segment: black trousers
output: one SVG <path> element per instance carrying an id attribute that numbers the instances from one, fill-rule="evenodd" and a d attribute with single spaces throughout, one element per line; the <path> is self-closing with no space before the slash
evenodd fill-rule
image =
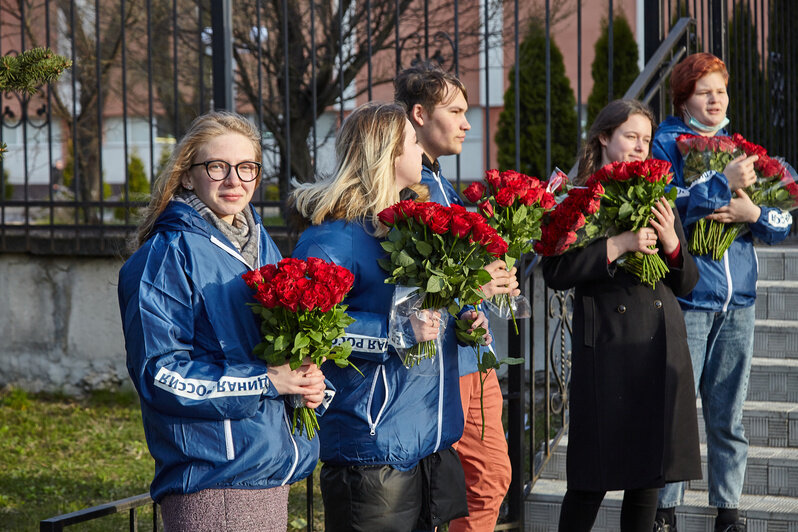
<path id="1" fill-rule="evenodd" d="M 593 525 L 606 492 L 598 492 L 575 490 L 568 489 L 562 502 L 558 532 L 589 532 Z M 621 532 L 650 532 L 653 528 L 656 513 L 659 488 L 625 490 L 621 514 Z"/>
<path id="2" fill-rule="evenodd" d="M 463 470 L 457 453 L 450 448 L 425 457 L 410 471 L 400 471 L 388 465 L 359 466 L 340 466 L 324 464 L 320 476 L 320 484 L 325 510 L 325 528 L 326 532 L 362 531 L 409 532 L 415 530 L 431 530 L 448 521 L 468 514 Z"/>

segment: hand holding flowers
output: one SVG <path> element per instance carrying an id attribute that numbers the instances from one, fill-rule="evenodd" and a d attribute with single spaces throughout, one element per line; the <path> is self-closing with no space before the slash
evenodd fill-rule
<path id="1" fill-rule="evenodd" d="M 392 229 L 381 245 L 390 256 L 378 262 L 390 274 L 385 282 L 415 288 L 422 294 L 416 314 L 423 309 L 445 309 L 454 316 L 466 305 L 474 304 L 485 297 L 480 287 L 492 281 L 490 274 L 483 269 L 484 264 L 507 252 L 507 244 L 495 230 L 486 223 L 481 214 L 466 211 L 461 205 L 446 207 L 433 202 L 414 202 L 406 199 L 378 213 L 380 221 Z M 410 367 L 423 358 L 432 358 L 437 351 L 436 343 L 416 336 L 410 348 L 404 351 L 404 334 L 391 334 L 391 342 L 403 355 L 405 365 Z M 407 302 L 410 296 L 398 286 L 394 296 L 402 292 L 401 299 L 396 301 L 403 307 L 413 307 Z"/>
<path id="2" fill-rule="evenodd" d="M 254 353 L 270 365 L 269 376 L 279 393 L 288 395 L 294 408 L 293 430 L 299 425 L 299 434 L 306 432 L 309 438 L 313 438 L 319 426 L 313 411 L 321 402 L 318 380 L 324 378 L 318 367 L 326 360 L 332 360 L 340 367 L 353 366 L 348 359 L 352 347 L 348 342 L 338 343 L 348 325 L 355 321 L 345 313 L 346 306 L 340 304 L 354 283 L 354 275 L 347 269 L 311 256 L 305 261 L 294 259 L 283 259 L 276 265 L 271 264 L 241 275 L 245 282 L 254 292 L 255 303 L 248 303 L 254 313 L 260 316 L 263 341 L 254 348 Z M 297 385 L 296 375 L 288 375 L 289 371 L 298 371 L 302 378 Z"/>
<path id="3" fill-rule="evenodd" d="M 735 238 L 741 234 L 748 223 L 757 222 L 761 212 L 760 206 L 773 207 L 788 211 L 798 206 L 798 188 L 795 175 L 781 159 L 768 156 L 767 152 L 763 147 L 750 142 L 737 133 L 730 137 L 721 136 L 709 138 L 686 134 L 677 138 L 677 145 L 684 159 L 684 180 L 686 185 L 691 185 L 711 170 L 723 173 L 733 194 L 730 203 L 694 224 L 689 241 L 690 251 L 698 255 L 711 255 L 714 260 L 720 260 Z"/>

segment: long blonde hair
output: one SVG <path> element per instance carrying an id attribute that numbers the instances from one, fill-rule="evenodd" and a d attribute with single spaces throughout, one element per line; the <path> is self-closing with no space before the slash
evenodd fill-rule
<path id="1" fill-rule="evenodd" d="M 327 219 L 372 221 L 375 236 L 384 236 L 388 229 L 378 221 L 377 213 L 399 201 L 399 195 L 395 183 L 395 161 L 402 153 L 406 120 L 405 108 L 395 103 L 372 103 L 362 104 L 344 121 L 336 137 L 335 147 L 337 162 L 334 173 L 313 183 L 296 183 L 292 198 L 299 213 L 316 226 Z"/>
<path id="2" fill-rule="evenodd" d="M 261 134 L 250 121 L 238 114 L 224 111 L 217 111 L 197 116 L 173 151 L 163 171 L 155 181 L 151 200 L 144 213 L 131 247 L 133 251 L 141 246 L 151 235 L 156 220 L 176 194 L 184 191 L 181 180 L 194 162 L 195 157 L 201 146 L 219 136 L 229 133 L 241 134 L 251 141 L 257 162 L 262 161 Z M 256 179 L 256 188 L 260 183 L 262 173 Z"/>

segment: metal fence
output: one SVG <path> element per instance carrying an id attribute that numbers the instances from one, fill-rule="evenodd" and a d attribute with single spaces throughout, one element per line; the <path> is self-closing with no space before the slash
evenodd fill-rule
<path id="1" fill-rule="evenodd" d="M 465 81 L 472 99 L 469 120 L 481 128 L 469 133 L 471 148 L 445 162 L 448 175 L 458 181 L 476 179 L 499 159 L 498 151 L 513 153 L 516 168 L 523 163 L 521 75 L 507 76 L 537 66 L 523 57 L 523 41 L 538 30 L 546 43 L 537 78 L 546 103 L 532 119 L 545 126 L 537 152 L 546 155 L 538 170 L 545 178 L 554 166 L 568 167 L 573 162 L 587 124 L 582 57 L 595 43 L 582 41 L 587 3 L 580 0 L 490 0 L 406 0 L 346 2 L 294 0 L 240 2 L 191 0 L 122 0 L 118 2 L 63 0 L 1 0 L 0 5 L 0 55 L 44 45 L 72 59 L 74 67 L 56 84 L 43 88 L 35 97 L 0 93 L 0 141 L 9 144 L 9 155 L 0 165 L 0 252 L 123 255 L 125 238 L 134 230 L 136 216 L 173 144 L 194 117 L 213 108 L 229 108 L 250 116 L 262 129 L 265 177 L 254 202 L 286 252 L 292 245 L 283 229 L 283 207 L 291 178 L 306 180 L 332 169 L 331 141 L 339 122 L 358 102 L 392 98 L 391 81 L 396 72 L 421 58 L 434 58 Z M 635 3 L 608 0 L 606 6 L 608 49 L 606 56 L 607 101 L 625 94 L 650 101 L 660 119 L 670 112 L 667 83 L 670 70 L 687 52 L 709 50 L 727 61 L 731 75 L 731 127 L 794 162 L 796 158 L 796 46 L 789 30 L 798 18 L 798 10 L 790 0 L 639 0 Z M 509 445 L 514 475 L 498 529 L 524 529 L 524 501 L 567 426 L 567 398 L 570 364 L 570 294 L 547 291 L 532 258 L 521 262 L 522 289 L 535 304 L 533 319 L 520 322 L 520 334 L 506 334 L 507 353 L 527 358 L 527 367 L 512 367 L 504 380 Z M 637 34 L 646 66 L 633 83 L 621 80 L 614 33 L 617 14 L 632 4 L 636 10 Z M 576 70 L 570 81 L 576 119 L 561 142 L 562 126 L 550 109 L 566 95 L 551 91 L 558 71 L 554 42 L 575 38 Z M 510 146 L 493 141 L 501 122 L 496 116 L 509 108 L 512 112 Z M 308 498 L 308 530 L 313 528 L 312 496 Z M 564 145 L 571 158 L 558 159 L 557 145 Z"/>

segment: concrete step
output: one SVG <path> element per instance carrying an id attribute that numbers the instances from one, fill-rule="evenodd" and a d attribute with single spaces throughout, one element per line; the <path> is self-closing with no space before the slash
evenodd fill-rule
<path id="1" fill-rule="evenodd" d="M 751 446 L 798 448 L 798 404 L 794 403 L 759 401 L 745 401 L 743 409 L 743 424 L 745 428 L 745 434 Z M 705 426 L 700 400 L 697 401 L 699 434 L 701 443 L 706 441 Z"/>
<path id="2" fill-rule="evenodd" d="M 761 320 L 769 319 L 772 320 L 787 320 L 794 321 L 798 328 L 798 281 L 778 280 L 760 280 L 757 282 L 756 319 Z"/>
<path id="3" fill-rule="evenodd" d="M 798 499 L 792 497 L 752 495 L 743 494 L 740 503 L 741 515 L 747 519 L 747 531 L 752 532 L 798 532 Z M 556 532 L 562 498 L 566 489 L 566 482 L 561 480 L 539 479 L 535 484 L 525 503 L 526 532 Z M 677 509 L 677 527 L 679 532 L 713 532 L 715 509 L 707 506 L 707 492 L 688 490 L 685 493 L 685 504 Z M 620 528 L 620 514 L 623 492 L 618 491 L 607 493 L 593 528 L 593 532 L 617 532 Z"/>
<path id="4" fill-rule="evenodd" d="M 766 358 L 756 356 L 752 361 L 747 400 L 754 401 L 769 401 L 798 403 L 798 359 Z"/>
<path id="5" fill-rule="evenodd" d="M 780 447 L 782 448 L 770 447 L 750 446 L 749 451 L 746 472 L 743 488 L 743 493 L 754 495 L 768 495 L 798 497 L 798 448 Z M 566 459 L 568 439 L 566 435 L 555 450 L 541 477 L 552 480 L 566 480 Z M 707 450 L 706 445 L 701 443 L 702 479 L 690 482 L 690 490 L 707 491 Z"/>
<path id="6" fill-rule="evenodd" d="M 768 358 L 777 358 L 798 359 L 798 322 L 785 320 L 761 319 L 755 320 L 754 341 L 754 355 Z"/>
<path id="7" fill-rule="evenodd" d="M 787 280 L 798 281 L 798 247 L 770 246 L 756 246 L 756 250 L 759 266 L 759 273 L 758 278 L 761 280 Z"/>

